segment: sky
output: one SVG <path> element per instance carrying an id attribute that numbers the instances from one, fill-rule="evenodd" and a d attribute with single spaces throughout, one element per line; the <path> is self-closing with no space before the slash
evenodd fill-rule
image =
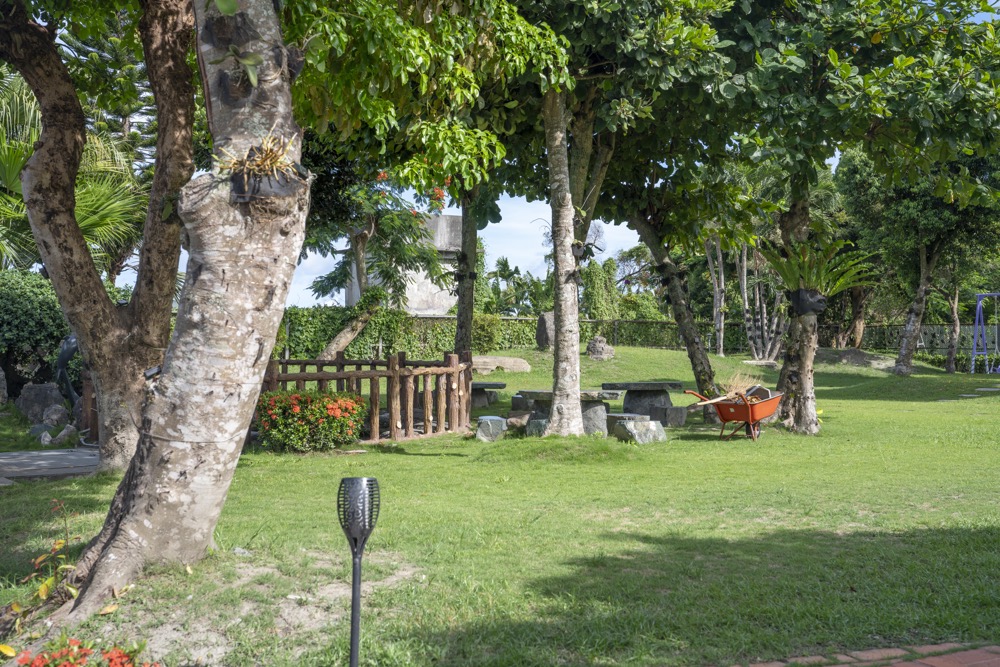
<path id="1" fill-rule="evenodd" d="M 502 219 L 499 223 L 491 224 L 479 234 L 486 247 L 486 265 L 491 271 L 498 257 L 506 257 L 512 265 L 519 267 L 522 273 L 529 271 L 534 275 L 543 277 L 546 273 L 545 256 L 551 250 L 545 244 L 544 235 L 549 228 L 551 219 L 550 206 L 545 202 L 529 202 L 524 199 L 504 196 L 499 201 Z M 335 259 L 330 257 L 324 258 L 318 255 L 312 255 L 297 266 L 286 304 L 290 306 L 309 306 L 319 303 L 342 303 L 342 298 L 317 300 L 310 291 L 309 286 L 315 278 L 332 270 Z M 602 261 L 613 256 L 619 251 L 633 247 L 640 242 L 637 234 L 626 227 L 603 224 L 604 240 L 600 245 L 606 249 L 597 257 Z M 446 208 L 443 213 L 459 215 L 461 210 L 455 208 Z"/>

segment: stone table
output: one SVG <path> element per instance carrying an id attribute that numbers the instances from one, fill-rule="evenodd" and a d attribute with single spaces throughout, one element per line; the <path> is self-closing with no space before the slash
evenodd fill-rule
<path id="1" fill-rule="evenodd" d="M 681 382 L 667 381 L 603 383 L 601 389 L 624 391 L 623 412 L 641 414 L 651 416 L 654 408 L 668 408 L 673 406 L 669 396 L 669 391 L 682 391 L 682 386 Z"/>
<path id="2" fill-rule="evenodd" d="M 473 408 L 477 408 L 486 407 L 497 400 L 497 390 L 501 390 L 506 388 L 506 383 L 500 382 L 472 382 L 471 385 L 472 392 L 471 397 Z"/>
<path id="3" fill-rule="evenodd" d="M 581 390 L 580 395 L 585 433 L 608 435 L 607 426 L 608 407 L 605 401 L 620 399 L 623 392 L 611 390 Z M 524 398 L 534 402 L 532 420 L 539 419 L 548 419 L 551 411 L 553 391 L 549 390 L 522 390 L 517 393 Z"/>

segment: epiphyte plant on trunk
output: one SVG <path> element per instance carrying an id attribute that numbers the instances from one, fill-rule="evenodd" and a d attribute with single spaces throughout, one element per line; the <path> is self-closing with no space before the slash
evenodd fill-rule
<path id="1" fill-rule="evenodd" d="M 874 271 L 867 261 L 871 255 L 858 251 L 843 250 L 850 244 L 845 241 L 835 241 L 828 244 L 815 246 L 805 244 L 793 245 L 791 252 L 785 253 L 774 247 L 763 247 L 758 250 L 780 277 L 793 305 L 800 314 L 807 312 L 820 313 L 825 307 L 825 299 L 851 288 L 873 284 Z"/>

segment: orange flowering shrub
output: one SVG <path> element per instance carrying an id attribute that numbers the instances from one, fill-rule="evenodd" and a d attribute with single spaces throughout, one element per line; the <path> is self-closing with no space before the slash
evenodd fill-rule
<path id="1" fill-rule="evenodd" d="M 290 392 L 263 392 L 258 401 L 255 418 L 260 444 L 278 451 L 290 451 L 303 452 L 328 450 L 334 447 L 352 443 L 358 440 L 367 415 L 366 405 L 360 396 L 349 394 L 328 394 L 309 391 Z"/>
<path id="2" fill-rule="evenodd" d="M 93 644 L 69 637 L 65 634 L 45 646 L 45 650 L 35 655 L 28 651 L 22 652 L 17 658 L 16 664 L 31 667 L 74 667 L 88 665 L 99 667 L 159 667 L 159 663 L 136 662 L 136 658 L 144 649 L 144 644 L 135 644 L 127 650 L 116 646 L 106 650 L 96 650 Z"/>

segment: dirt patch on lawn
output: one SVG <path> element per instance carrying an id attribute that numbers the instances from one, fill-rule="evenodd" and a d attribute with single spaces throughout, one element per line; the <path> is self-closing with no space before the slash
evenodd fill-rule
<path id="1" fill-rule="evenodd" d="M 833 365 L 838 364 L 847 364 L 862 367 L 867 367 L 879 370 L 889 370 L 895 365 L 895 359 L 891 356 L 867 352 L 852 348 L 845 349 L 819 348 L 816 354 L 816 363 Z"/>

